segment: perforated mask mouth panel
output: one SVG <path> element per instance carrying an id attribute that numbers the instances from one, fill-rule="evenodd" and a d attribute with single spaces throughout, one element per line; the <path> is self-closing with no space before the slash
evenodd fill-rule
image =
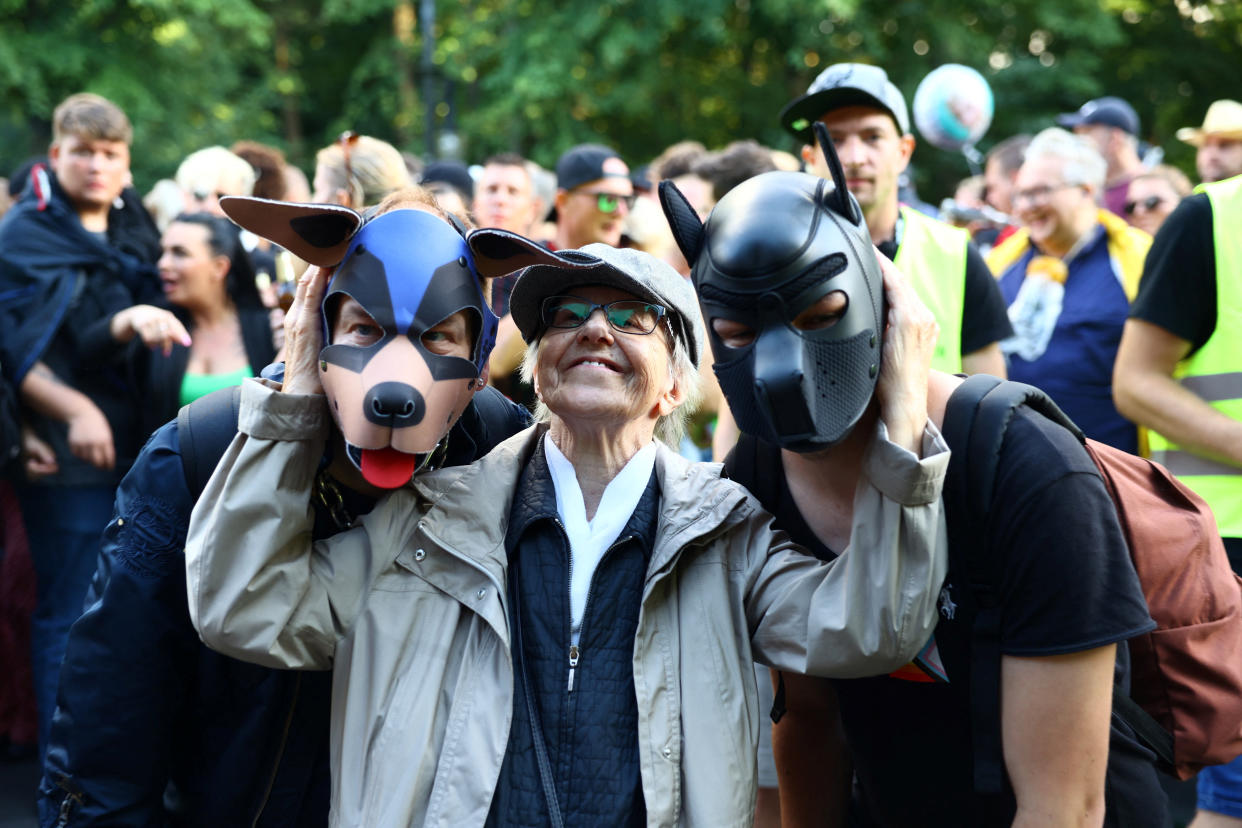
<path id="1" fill-rule="evenodd" d="M 808 364 L 815 367 L 811 374 L 802 376 L 795 392 L 764 400 L 758 387 L 765 379 L 755 374 L 755 356 L 753 348 L 741 358 L 728 363 L 716 363 L 714 371 L 740 430 L 768 442 L 797 451 L 826 447 L 843 439 L 860 419 L 874 390 L 875 375 L 864 366 L 878 366 L 879 352 L 872 333 L 864 331 L 846 339 L 826 341 L 802 338 Z M 786 433 L 774 422 L 777 410 L 786 422 L 809 422 L 807 431 L 794 434 Z"/>

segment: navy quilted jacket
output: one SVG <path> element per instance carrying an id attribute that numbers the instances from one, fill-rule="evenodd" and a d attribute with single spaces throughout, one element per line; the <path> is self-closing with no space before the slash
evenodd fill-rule
<path id="1" fill-rule="evenodd" d="M 540 442 L 524 473 L 513 505 L 507 543 L 510 562 L 510 611 L 521 626 L 521 653 L 514 652 L 514 664 L 524 661 L 548 755 L 559 805 L 566 826 L 643 826 L 646 821 L 639 766 L 637 710 L 633 674 L 633 651 L 645 575 L 655 535 L 659 495 L 654 473 L 623 531 L 603 557 L 591 580 L 574 666 L 570 668 L 570 553 L 566 533 L 557 515 L 555 491 Z M 520 674 L 515 684 L 513 725 L 487 825 L 532 828 L 551 824 L 532 739 L 532 727 Z"/>

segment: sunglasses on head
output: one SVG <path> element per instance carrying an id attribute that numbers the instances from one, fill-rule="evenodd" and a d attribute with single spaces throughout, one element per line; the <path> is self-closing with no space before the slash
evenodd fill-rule
<path id="1" fill-rule="evenodd" d="M 339 135 L 338 142 L 342 149 L 346 184 L 347 188 L 352 187 L 353 175 L 351 161 L 351 152 L 353 148 L 357 143 L 359 138 L 359 134 L 351 130 L 346 130 Z"/>
<path id="2" fill-rule="evenodd" d="M 1164 197 L 1155 195 L 1140 200 L 1134 201 L 1127 201 L 1124 206 L 1124 211 L 1126 215 L 1132 215 L 1142 207 L 1142 212 L 1150 212 L 1165 201 Z"/>
<path id="3" fill-rule="evenodd" d="M 603 213 L 615 213 L 622 202 L 626 205 L 627 209 L 633 209 L 636 197 L 632 195 L 623 195 L 599 191 L 591 191 L 581 190 L 576 192 L 583 195 L 596 197 L 596 208 Z"/>
<path id="4" fill-rule="evenodd" d="M 668 311 L 663 306 L 638 300 L 621 300 L 603 304 L 597 304 L 581 298 L 572 296 L 551 296 L 544 300 L 542 311 L 543 322 L 550 328 L 573 329 L 582 326 L 597 309 L 603 311 L 606 320 L 611 327 L 620 332 L 634 334 L 651 334 Z"/>

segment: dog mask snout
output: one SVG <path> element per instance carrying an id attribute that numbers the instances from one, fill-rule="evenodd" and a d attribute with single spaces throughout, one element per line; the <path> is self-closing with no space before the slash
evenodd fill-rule
<path id="1" fill-rule="evenodd" d="M 422 420 L 426 407 L 422 396 L 417 389 L 405 383 L 395 382 L 382 382 L 370 389 L 366 395 L 363 406 L 367 419 L 377 425 L 395 428 L 416 425 Z"/>

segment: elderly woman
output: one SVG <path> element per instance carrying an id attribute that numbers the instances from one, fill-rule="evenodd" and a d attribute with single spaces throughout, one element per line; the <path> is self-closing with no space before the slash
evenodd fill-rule
<path id="1" fill-rule="evenodd" d="M 752 661 L 819 675 L 862 676 L 894 670 L 920 650 L 936 619 L 935 599 L 946 565 L 938 499 L 948 455 L 933 429 L 926 433 L 925 379 L 935 325 L 899 281 L 889 284 L 890 317 L 914 320 L 884 341 L 906 357 L 883 360 L 882 410 L 894 443 L 878 436 L 862 460 L 885 489 L 858 486 L 849 551 L 831 564 L 819 562 L 788 542 L 744 490 L 719 476 L 718 466 L 689 463 L 653 438 L 672 438 L 693 390 L 702 327 L 693 290 L 674 270 L 644 253 L 599 245 L 553 255 L 527 244 L 525 256 L 542 262 L 525 270 L 511 294 L 515 321 L 532 346 L 528 364 L 545 421 L 510 439 L 472 466 L 427 474 L 385 497 L 357 529 L 311 544 L 306 502 L 329 419 L 316 372 L 322 274 L 313 271 L 300 283 L 283 390 L 247 383 L 239 435 L 195 510 L 187 550 L 190 611 L 204 642 L 227 653 L 273 666 L 334 669 L 332 822 L 337 825 L 750 825 L 755 796 L 755 750 L 759 721 Z M 478 230 L 470 239 L 476 258 L 521 259 L 496 245 L 517 236 Z M 441 352 L 452 353 L 460 338 L 450 316 Z"/>

